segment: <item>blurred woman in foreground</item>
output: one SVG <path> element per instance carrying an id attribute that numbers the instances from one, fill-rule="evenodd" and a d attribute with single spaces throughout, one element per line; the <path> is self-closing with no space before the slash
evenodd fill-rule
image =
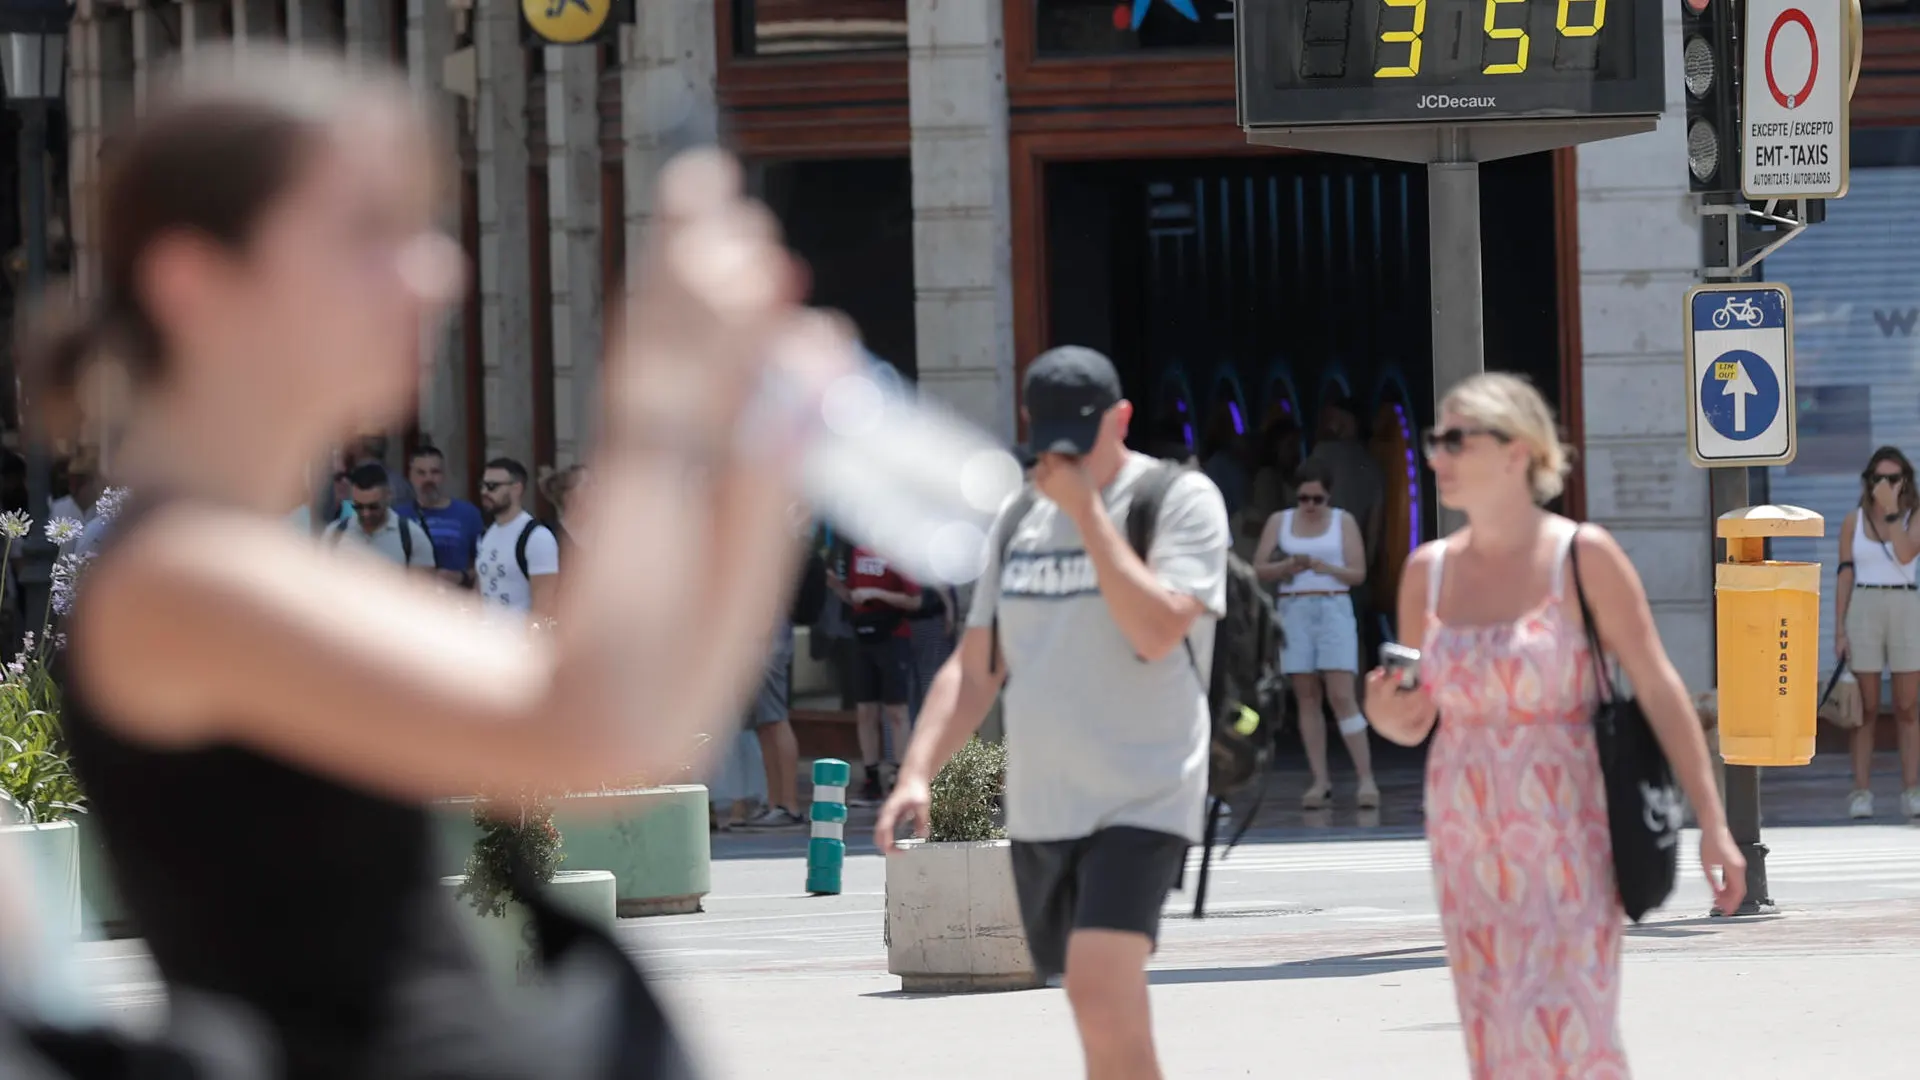
<path id="1" fill-rule="evenodd" d="M 782 366 L 811 388 L 840 370 L 849 345 L 796 306 L 800 279 L 767 211 L 743 199 L 735 164 L 716 152 L 681 156 L 660 177 L 653 240 L 636 269 L 641 286 L 606 354 L 593 482 L 567 510 L 582 540 L 563 586 L 568 617 L 555 632 L 530 638 L 380 564 L 320 554 L 275 516 L 298 492 L 305 465 L 362 424 L 400 421 L 416 391 L 421 331 L 461 289 L 460 251 L 435 228 L 441 151 L 397 80 L 249 45 L 245 54 L 209 53 L 119 141 L 103 192 L 100 296 L 34 350 L 36 402 L 70 401 L 97 362 L 122 365 L 138 387 L 120 461 L 135 495 L 92 568 L 72 624 L 67 732 L 125 899 L 174 994 L 211 994 L 259 1015 L 291 1078 L 679 1076 L 685 1065 L 653 1003 L 604 933 L 542 913 L 549 940 L 591 955 L 551 989 L 590 996 L 543 1020 L 497 1006 L 430 866 L 429 799 L 478 791 L 583 790 L 685 765 L 699 731 L 738 713 L 796 571 L 787 469 L 800 431 L 796 415 L 758 413 L 748 441 L 739 419 L 768 363 Z"/>

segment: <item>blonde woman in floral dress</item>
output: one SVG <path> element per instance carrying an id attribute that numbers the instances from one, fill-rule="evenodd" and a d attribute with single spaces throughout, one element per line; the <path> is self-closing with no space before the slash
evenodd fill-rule
<path id="1" fill-rule="evenodd" d="M 1378 668 L 1366 680 L 1366 714 L 1386 738 L 1416 746 L 1441 720 L 1429 757 L 1426 790 L 1428 832 L 1449 963 L 1475 1080 L 1616 1080 L 1630 1075 L 1617 1024 L 1623 915 L 1614 879 L 1604 787 L 1591 722 L 1599 687 L 1583 624 L 1575 577 L 1583 588 L 1602 642 L 1632 685 L 1701 823 L 1701 861 L 1721 911 L 1737 908 L 1744 892 L 1744 863 L 1728 832 L 1703 738 L 1684 685 L 1663 651 L 1640 580 L 1624 552 L 1603 528 L 1577 525 L 1540 507 L 1560 492 L 1568 461 L 1548 408 L 1535 389 L 1514 375 L 1486 374 L 1459 384 L 1442 402 L 1439 428 L 1427 435 L 1426 449 L 1443 505 L 1465 512 L 1468 526 L 1415 552 L 1399 587 L 1399 626 L 1404 640 L 1422 643 L 1420 684 L 1409 690 Z"/>

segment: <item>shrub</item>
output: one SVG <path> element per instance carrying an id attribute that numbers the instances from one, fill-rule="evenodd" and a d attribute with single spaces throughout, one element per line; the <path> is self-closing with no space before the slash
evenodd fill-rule
<path id="1" fill-rule="evenodd" d="M 457 897 L 469 900 L 479 913 L 495 916 L 504 915 L 508 903 L 526 901 L 511 872 L 516 862 L 525 867 L 537 885 L 551 882 L 563 860 L 561 835 L 553 821 L 552 807 L 544 800 L 528 793 L 514 798 L 489 798 L 479 801 L 474 811 L 474 821 L 483 829 L 465 865 L 466 879 L 457 891 Z"/>
<path id="2" fill-rule="evenodd" d="M 975 842 L 1001 838 L 1004 834 L 997 821 L 1000 797 L 1004 786 L 1006 751 L 1003 744 L 984 742 L 975 736 L 959 750 L 937 774 L 931 786 L 930 825 L 929 841 L 934 842 Z"/>

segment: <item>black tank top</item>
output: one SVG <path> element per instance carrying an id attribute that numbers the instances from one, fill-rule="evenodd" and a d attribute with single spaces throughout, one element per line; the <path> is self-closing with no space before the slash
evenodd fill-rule
<path id="1" fill-rule="evenodd" d="M 90 705 L 85 684 L 66 679 L 63 724 L 93 819 L 104 837 L 121 897 L 168 983 L 241 1004 L 264 1020 L 279 1043 L 290 1080 L 338 1080 L 389 1077 L 679 1077 L 682 1058 L 636 972 L 627 965 L 606 977 L 607 991 L 624 999 L 609 1019 L 642 1026 L 662 1050 L 657 1063 L 644 1047 L 616 1060 L 647 1063 L 619 1069 L 589 1046 L 559 1047 L 529 1028 L 530 1016 L 504 1014 L 456 920 L 451 898 L 432 872 L 433 831 L 426 809 L 371 795 L 243 748 L 229 745 L 180 750 L 151 748 L 120 736 Z M 116 519 L 101 555 L 136 533 L 155 503 L 136 499 Z"/>

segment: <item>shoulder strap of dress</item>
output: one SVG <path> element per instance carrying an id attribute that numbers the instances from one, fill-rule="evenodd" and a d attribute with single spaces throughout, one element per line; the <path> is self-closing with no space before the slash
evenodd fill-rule
<path id="1" fill-rule="evenodd" d="M 1557 602 L 1564 598 L 1563 590 L 1566 570 L 1571 549 L 1579 530 L 1578 523 L 1570 523 L 1563 531 L 1557 542 L 1551 580 L 1550 597 Z"/>
<path id="2" fill-rule="evenodd" d="M 1437 543 L 1434 557 L 1428 570 L 1426 614 L 1431 618 L 1437 618 L 1437 606 L 1440 595 L 1448 543 L 1447 538 L 1441 538 Z"/>

